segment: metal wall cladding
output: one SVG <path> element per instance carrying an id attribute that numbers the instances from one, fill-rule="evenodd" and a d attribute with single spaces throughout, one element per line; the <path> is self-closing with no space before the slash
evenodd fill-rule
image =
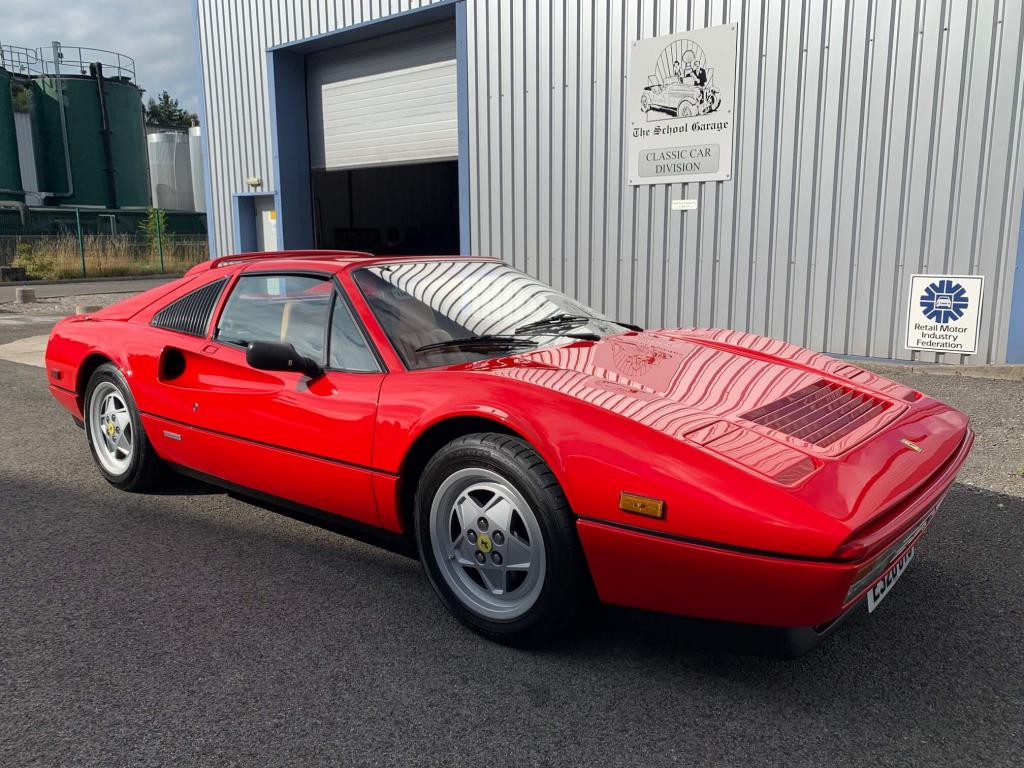
<path id="1" fill-rule="evenodd" d="M 612 316 L 650 326 L 719 326 L 757 332 L 833 353 L 976 363 L 1005 361 L 1024 173 L 1021 167 L 1024 37 L 1024 10 L 1018 0 L 749 0 L 690 0 L 651 2 L 612 0 L 466 0 L 468 24 L 471 235 L 473 252 L 495 255 Z M 733 22 L 740 24 L 733 180 L 726 182 L 629 187 L 625 176 L 624 96 L 631 40 Z M 417 7 L 407 0 L 198 2 L 218 249 L 231 249 L 230 195 L 255 171 L 272 190 L 265 48 Z M 903 348 L 911 273 L 985 274 L 985 301 L 977 356 L 911 353 Z M 672 212 L 671 199 L 697 198 L 697 211 Z"/>

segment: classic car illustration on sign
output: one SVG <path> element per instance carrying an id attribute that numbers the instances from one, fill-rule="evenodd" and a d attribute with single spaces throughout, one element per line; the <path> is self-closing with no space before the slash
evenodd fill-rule
<path id="1" fill-rule="evenodd" d="M 426 576 L 442 602 L 457 618 L 484 636 L 509 643 L 537 643 L 570 628 L 595 600 L 636 608 L 780 628 L 794 654 L 812 646 L 860 606 L 873 611 L 892 592 L 972 446 L 973 435 L 965 415 L 921 393 L 822 354 L 744 332 L 708 329 L 644 329 L 602 315 L 495 259 L 471 257 L 380 257 L 354 252 L 311 251 L 230 256 L 196 266 L 184 277 L 94 313 L 66 318 L 54 326 L 45 357 L 50 390 L 83 429 L 100 474 L 120 489 L 142 491 L 174 470 L 232 488 L 421 559 Z"/>
<path id="2" fill-rule="evenodd" d="M 690 117 L 712 113 L 721 105 L 721 97 L 717 88 L 713 86 L 714 69 L 708 67 L 704 50 L 693 41 L 684 38 L 672 41 L 664 50 L 657 60 L 654 73 L 648 76 L 648 83 L 640 97 L 640 107 L 644 114 L 652 110 L 676 117 Z"/>

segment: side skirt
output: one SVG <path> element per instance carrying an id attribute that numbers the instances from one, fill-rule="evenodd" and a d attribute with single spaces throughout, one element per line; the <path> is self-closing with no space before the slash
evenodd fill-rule
<path id="1" fill-rule="evenodd" d="M 167 462 L 168 466 L 179 474 L 222 488 L 230 494 L 268 510 L 387 550 L 412 559 L 419 559 L 415 545 L 403 535 L 352 520 L 342 518 L 337 515 L 229 482 L 217 477 L 180 465 Z"/>

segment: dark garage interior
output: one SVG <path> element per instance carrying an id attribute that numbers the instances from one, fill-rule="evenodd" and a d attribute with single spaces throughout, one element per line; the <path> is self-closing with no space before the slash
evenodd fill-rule
<path id="1" fill-rule="evenodd" d="M 313 204 L 318 247 L 363 250 L 379 254 L 459 254 L 458 164 L 455 160 L 430 163 L 312 172 Z"/>

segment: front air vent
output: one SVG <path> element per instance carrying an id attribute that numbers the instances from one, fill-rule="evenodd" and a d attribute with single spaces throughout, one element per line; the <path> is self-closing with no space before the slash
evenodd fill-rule
<path id="1" fill-rule="evenodd" d="M 785 397 L 741 415 L 742 418 L 772 430 L 821 447 L 827 447 L 875 419 L 891 407 L 891 403 L 836 383 L 820 380 Z"/>
<path id="2" fill-rule="evenodd" d="M 210 283 L 185 295 L 163 308 L 153 317 L 152 326 L 200 337 L 205 336 L 211 314 L 226 282 L 225 278 Z"/>

